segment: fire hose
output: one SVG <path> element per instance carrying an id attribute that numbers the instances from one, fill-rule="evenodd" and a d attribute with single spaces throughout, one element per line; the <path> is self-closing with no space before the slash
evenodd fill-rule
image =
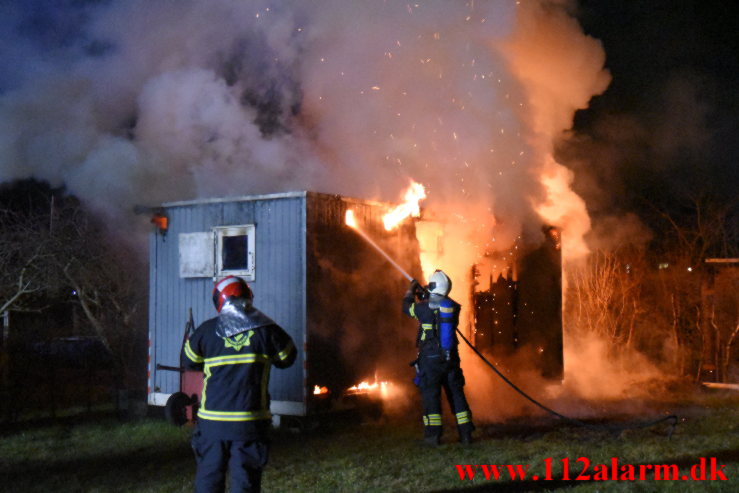
<path id="1" fill-rule="evenodd" d="M 529 395 L 521 389 L 508 378 L 471 343 L 457 327 L 456 331 L 462 339 L 481 360 L 489 367 L 508 385 L 527 400 L 546 412 L 572 425 L 600 431 L 608 431 L 612 433 L 620 433 L 627 430 L 649 428 L 664 422 L 669 422 L 668 436 L 670 440 L 679 420 L 678 416 L 673 414 L 651 420 L 617 424 L 597 424 L 589 423 L 562 414 L 546 406 Z M 350 226 L 369 244 L 388 261 L 410 282 L 418 282 L 404 270 L 381 248 L 355 224 Z"/>

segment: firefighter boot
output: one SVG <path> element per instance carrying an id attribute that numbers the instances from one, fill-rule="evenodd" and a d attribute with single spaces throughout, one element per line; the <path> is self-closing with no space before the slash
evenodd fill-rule
<path id="1" fill-rule="evenodd" d="M 458 426 L 458 431 L 460 439 L 460 443 L 465 446 L 469 445 L 473 442 L 472 434 L 475 429 L 474 423 L 469 422 Z"/>
<path id="2" fill-rule="evenodd" d="M 440 438 L 441 437 L 433 435 L 435 436 L 425 436 L 423 440 L 423 445 L 429 447 L 438 447 L 440 444 Z"/>
<path id="3" fill-rule="evenodd" d="M 440 445 L 442 430 L 442 426 L 426 426 L 424 432 L 423 445 L 430 447 L 436 447 Z"/>
<path id="4" fill-rule="evenodd" d="M 423 416 L 424 428 L 424 445 L 435 447 L 439 445 L 442 433 L 442 418 L 440 413 L 431 413 Z"/>

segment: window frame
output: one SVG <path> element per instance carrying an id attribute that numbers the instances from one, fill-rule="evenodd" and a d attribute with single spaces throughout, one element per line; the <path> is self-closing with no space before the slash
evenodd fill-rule
<path id="1" fill-rule="evenodd" d="M 254 281 L 256 276 L 256 268 L 255 235 L 256 229 L 255 224 L 244 224 L 242 225 L 231 225 L 214 227 L 213 231 L 215 238 L 215 273 L 216 277 L 224 277 L 230 275 L 238 276 L 247 281 Z M 247 236 L 246 269 L 223 269 L 223 238 L 232 236 Z"/>

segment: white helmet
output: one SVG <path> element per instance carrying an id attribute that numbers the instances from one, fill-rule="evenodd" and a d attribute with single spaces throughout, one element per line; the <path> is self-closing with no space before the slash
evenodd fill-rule
<path id="1" fill-rule="evenodd" d="M 429 282 L 428 286 L 428 290 L 430 294 L 436 294 L 442 296 L 447 296 L 451 290 L 452 286 L 452 282 L 450 278 L 442 271 L 437 269 L 432 275 Z"/>

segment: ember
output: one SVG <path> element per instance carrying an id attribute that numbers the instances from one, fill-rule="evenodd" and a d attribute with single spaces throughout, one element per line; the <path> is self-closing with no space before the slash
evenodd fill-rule
<path id="1" fill-rule="evenodd" d="M 328 388 L 324 386 L 320 386 L 316 385 L 314 387 L 313 394 L 316 395 L 327 394 L 328 392 Z"/>

